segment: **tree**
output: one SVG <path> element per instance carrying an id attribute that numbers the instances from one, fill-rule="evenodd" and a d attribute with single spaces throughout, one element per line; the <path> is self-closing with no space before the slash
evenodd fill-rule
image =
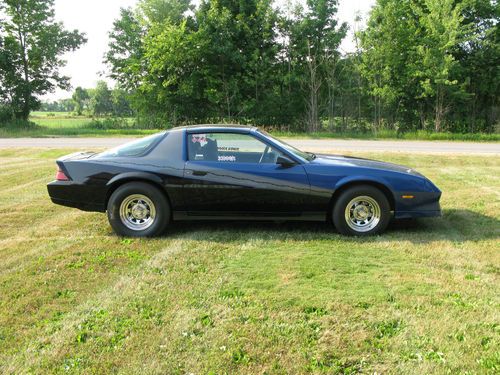
<path id="1" fill-rule="evenodd" d="M 459 84 L 458 80 L 453 79 L 458 63 L 454 58 L 453 53 L 465 33 L 465 28 L 462 24 L 461 6 L 456 4 L 456 0 L 425 0 L 423 4 L 414 4 L 413 9 L 418 17 L 422 33 L 416 47 L 419 64 L 416 73 L 422 92 L 421 96 L 425 98 L 434 98 L 434 127 L 436 132 L 441 131 L 444 117 L 449 110 L 447 103 L 452 96 L 464 95 L 463 86 Z"/>
<path id="2" fill-rule="evenodd" d="M 123 9 L 110 34 L 111 43 L 105 60 L 110 67 L 110 76 L 118 82 L 140 123 L 154 126 L 181 123 L 232 121 L 278 126 L 297 131 L 319 131 L 327 118 L 331 130 L 337 129 L 339 116 L 343 131 L 371 131 L 385 128 L 400 131 L 414 130 L 493 131 L 498 121 L 500 74 L 499 11 L 498 0 L 377 0 L 364 30 L 355 27 L 356 52 L 342 55 L 338 48 L 348 28 L 336 20 L 338 0 L 286 0 L 286 9 L 274 7 L 279 2 L 271 0 L 202 0 L 196 8 L 190 0 L 141 0 L 134 9 Z M 11 61 L 15 56 L 5 55 L 3 61 Z M 7 68 L 5 81 L 12 75 Z"/>
<path id="3" fill-rule="evenodd" d="M 179 24 L 184 21 L 186 12 L 194 10 L 194 8 L 191 4 L 191 0 L 141 0 L 138 6 L 140 13 L 145 24 L 157 24 L 162 23 L 175 24 Z"/>
<path id="4" fill-rule="evenodd" d="M 54 21 L 53 0 L 3 0 L 0 6 L 6 17 L 0 37 L 2 41 L 0 45 L 0 52 L 3 68 L 7 67 L 7 71 L 0 75 L 3 96 L 8 98 L 8 102 L 16 118 L 26 120 L 31 110 L 38 108 L 40 103 L 38 97 L 47 93 L 53 92 L 55 88 L 69 89 L 69 78 L 60 74 L 59 70 L 65 63 L 61 56 L 66 52 L 74 51 L 87 41 L 84 36 L 76 30 L 70 31 L 65 30 L 62 24 Z"/>
<path id="5" fill-rule="evenodd" d="M 104 81 L 99 81 L 97 84 L 95 89 L 89 91 L 90 95 L 90 108 L 92 115 L 97 116 L 107 115 L 112 113 L 113 111 L 112 95 L 107 83 Z"/>
<path id="6" fill-rule="evenodd" d="M 360 34 L 362 49 L 362 74 L 368 84 L 367 90 L 372 96 L 374 104 L 374 121 L 379 124 L 381 117 L 393 118 L 405 129 L 425 128 L 441 132 L 446 125 L 447 130 L 462 131 L 473 129 L 492 130 L 496 121 L 496 115 L 499 102 L 498 88 L 500 81 L 498 29 L 500 6 L 489 0 L 379 0 L 371 13 L 366 30 Z M 479 115 L 483 125 L 476 126 Z M 474 123 L 469 126 L 463 126 L 464 122 Z"/>
<path id="7" fill-rule="evenodd" d="M 132 116 L 133 112 L 130 105 L 130 95 L 124 90 L 120 88 L 116 88 L 112 90 L 111 95 L 112 105 L 113 111 L 113 115 L 123 117 L 128 116 Z"/>
<path id="8" fill-rule="evenodd" d="M 72 99 L 74 103 L 75 107 L 75 109 L 78 115 L 82 115 L 83 110 L 87 108 L 88 106 L 90 97 L 88 92 L 87 90 L 82 88 L 83 87 L 77 87 L 74 92 L 72 96 Z"/>
<path id="9" fill-rule="evenodd" d="M 190 9 L 190 0 L 142 0 L 135 9 L 121 9 L 120 18 L 115 21 L 112 30 L 109 35 L 110 39 L 109 47 L 104 60 L 110 68 L 110 77 L 118 82 L 119 87 L 127 91 L 129 102 L 141 121 L 153 122 L 152 126 L 157 126 L 166 117 L 165 113 L 171 111 L 170 107 L 166 105 L 166 88 L 162 86 L 160 73 L 158 71 L 158 61 L 151 61 L 151 56 L 157 56 L 156 49 L 161 49 L 161 45 L 152 43 L 158 38 L 158 43 L 166 34 L 166 30 L 178 31 L 177 29 L 185 20 L 186 11 Z M 146 51 L 146 43 L 150 43 L 150 50 Z"/>
<path id="10" fill-rule="evenodd" d="M 460 132 L 493 132 L 498 121 L 500 102 L 500 29 L 497 25 L 500 21 L 500 2 L 488 0 L 469 0 L 462 8 L 462 22 L 466 27 L 466 33 L 458 47 L 452 52 L 459 65 L 458 69 L 459 81 L 465 83 L 468 94 L 467 100 L 459 100 L 452 114 L 455 126 Z"/>
<path id="11" fill-rule="evenodd" d="M 412 10 L 411 1 L 387 0 L 378 0 L 370 15 L 366 30 L 359 33 L 362 50 L 362 62 L 360 68 L 362 74 L 367 83 L 366 89 L 373 98 L 373 120 L 378 126 L 381 122 L 383 108 L 397 117 L 403 117 L 406 121 L 411 122 L 415 121 L 414 114 L 411 108 L 415 107 L 415 98 L 421 94 L 416 84 L 415 73 L 417 61 L 416 44 L 418 40 L 419 30 L 418 20 Z M 410 109 L 408 114 L 405 109 Z"/>
<path id="12" fill-rule="evenodd" d="M 298 57 L 302 75 L 301 84 L 306 93 L 306 119 L 309 131 L 314 132 L 319 130 L 320 126 L 322 92 L 328 91 L 332 87 L 324 82 L 332 82 L 329 69 L 333 69 L 336 61 L 339 57 L 338 48 L 347 31 L 347 26 L 343 24 L 339 26 L 336 17 L 338 0 L 308 0 L 306 9 L 298 8 L 296 12 L 296 21 L 292 28 L 292 44 L 295 49 L 294 55 Z"/>
<path id="13" fill-rule="evenodd" d="M 114 21 L 113 28 L 109 34 L 110 42 L 108 46 L 108 50 L 105 55 L 104 61 L 110 68 L 110 77 L 119 83 L 120 86 L 126 89 L 133 90 L 137 89 L 141 84 L 147 70 L 145 63 L 143 44 L 143 40 L 145 33 L 136 14 L 130 9 L 122 8 L 120 11 L 120 18 Z"/>

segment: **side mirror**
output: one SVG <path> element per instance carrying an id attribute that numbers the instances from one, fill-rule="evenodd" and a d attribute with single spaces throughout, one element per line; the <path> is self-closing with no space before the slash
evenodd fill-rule
<path id="1" fill-rule="evenodd" d="M 293 166 L 297 163 L 295 162 L 286 156 L 282 155 L 279 155 L 277 159 L 276 164 L 280 165 L 285 168 L 288 168 Z"/>

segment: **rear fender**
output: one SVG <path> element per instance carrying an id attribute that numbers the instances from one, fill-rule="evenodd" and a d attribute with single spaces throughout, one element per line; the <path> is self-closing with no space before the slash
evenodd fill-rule
<path id="1" fill-rule="evenodd" d="M 128 172 L 122 173 L 117 175 L 110 179 L 106 185 L 109 189 L 116 185 L 120 185 L 125 182 L 130 181 L 148 181 L 156 185 L 163 185 L 162 179 L 158 176 L 152 173 L 144 172 Z"/>

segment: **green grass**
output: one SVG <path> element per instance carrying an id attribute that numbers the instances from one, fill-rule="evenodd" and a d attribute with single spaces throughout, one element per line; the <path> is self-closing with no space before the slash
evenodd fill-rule
<path id="1" fill-rule="evenodd" d="M 7 138 L 34 137 L 34 138 L 49 137 L 109 137 L 132 136 L 145 136 L 160 131 L 157 129 L 138 129 L 133 127 L 134 119 L 130 118 L 117 119 L 113 118 L 100 118 L 94 119 L 84 116 L 77 116 L 61 112 L 34 112 L 30 118 L 30 123 L 10 124 L 0 128 L 0 137 Z"/>
<path id="2" fill-rule="evenodd" d="M 33 112 L 30 118 L 32 122 L 42 128 L 45 128 L 47 132 L 52 132 L 56 130 L 62 131 L 67 130 L 71 131 L 71 129 L 78 128 L 83 129 L 88 128 L 92 129 L 92 125 L 93 119 L 86 116 L 78 116 L 70 113 L 58 112 Z M 133 125 L 133 118 L 124 118 L 122 119 L 116 119 L 120 126 L 124 128 L 118 130 L 129 130 L 130 126 Z M 99 121 L 103 121 L 103 119 L 96 119 Z M 97 131 L 101 129 L 93 129 Z"/>
<path id="3" fill-rule="evenodd" d="M 11 129 L 0 128 L 0 138 L 36 138 L 59 137 L 112 137 L 145 136 L 159 132 L 161 130 L 141 129 L 109 129 L 105 130 L 95 129 L 85 127 L 59 128 L 54 127 L 52 128 L 37 127 L 26 129 L 27 128 L 11 130 Z"/>
<path id="4" fill-rule="evenodd" d="M 412 166 L 431 177 L 443 191 L 444 218 L 393 225 L 385 235 L 367 239 L 346 238 L 336 234 L 328 224 L 305 223 L 301 224 L 215 223 L 173 225 L 164 238 L 148 240 L 124 239 L 114 236 L 103 214 L 87 213 L 50 204 L 45 186 L 55 175 L 55 158 L 73 150 L 0 150 L 0 374 L 33 373 L 226 374 L 381 373 L 404 374 L 444 373 L 498 373 L 500 366 L 499 276 L 500 272 L 500 226 L 497 218 L 500 207 L 500 166 L 495 158 L 398 154 L 359 154 Z"/>
<path id="5" fill-rule="evenodd" d="M 21 126 L 14 124 L 8 126 L 0 127 L 0 137 L 97 137 L 143 135 L 147 135 L 164 129 L 137 129 L 133 127 L 134 118 L 116 119 L 102 119 L 94 120 L 85 116 L 77 116 L 70 113 L 58 112 L 33 112 L 30 119 L 32 126 Z M 271 131 L 275 136 L 298 138 L 310 138 L 314 139 L 323 138 L 354 139 L 390 139 L 458 141 L 495 142 L 500 141 L 500 133 L 488 134 L 481 133 L 467 134 L 443 132 L 437 133 L 422 131 L 402 133 L 389 130 L 380 130 L 382 131 L 365 133 L 359 132 L 320 132 L 311 134 L 275 131 Z M 106 121 L 111 121 L 111 125 L 107 127 Z"/>

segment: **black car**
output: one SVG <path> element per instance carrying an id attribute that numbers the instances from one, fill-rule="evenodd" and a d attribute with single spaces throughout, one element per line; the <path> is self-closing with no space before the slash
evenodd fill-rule
<path id="1" fill-rule="evenodd" d="M 194 126 L 177 128 L 150 136 L 102 153 L 76 153 L 57 160 L 58 170 L 55 181 L 48 185 L 48 191 L 53 203 L 88 211 L 107 212 L 110 224 L 118 235 L 131 236 L 155 236 L 161 234 L 172 220 L 290 220 L 321 221 L 332 220 L 337 230 L 346 235 L 369 235 L 383 232 L 392 217 L 402 218 L 432 217 L 441 215 L 439 200 L 442 193 L 433 183 L 413 169 L 393 164 L 351 157 L 327 155 L 317 155 L 299 150 L 254 127 L 238 126 Z"/>

